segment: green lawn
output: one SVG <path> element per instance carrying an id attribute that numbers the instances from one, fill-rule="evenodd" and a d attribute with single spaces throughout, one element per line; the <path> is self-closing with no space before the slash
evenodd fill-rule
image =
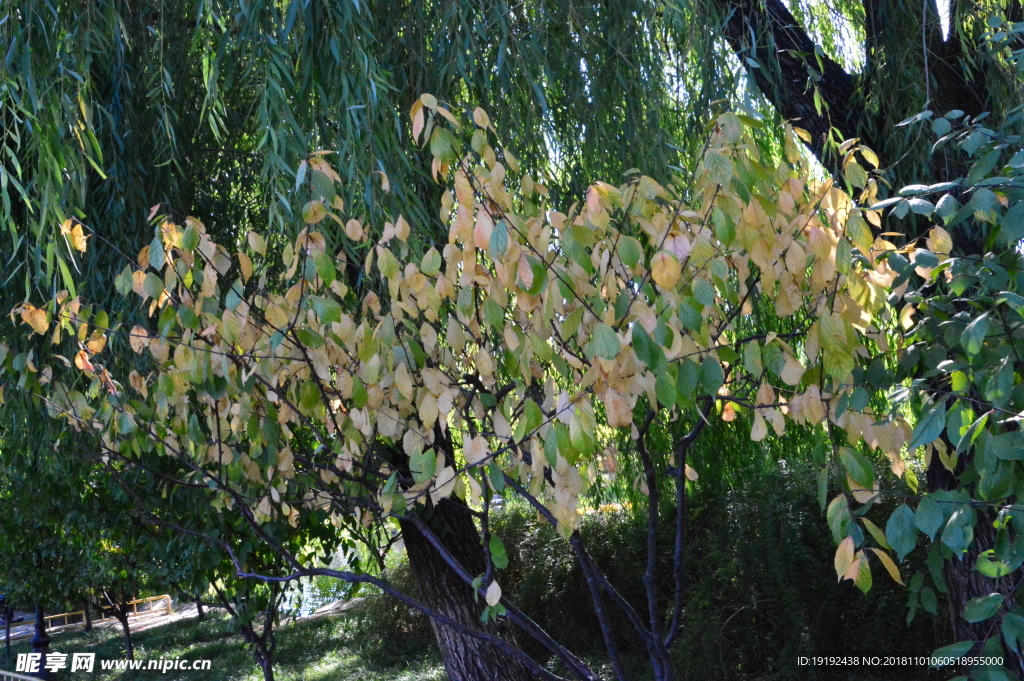
<path id="1" fill-rule="evenodd" d="M 279 628 L 275 672 L 277 681 L 443 681 L 445 677 L 436 647 L 424 640 L 381 641 L 361 632 L 348 616 L 335 616 L 300 622 Z M 52 681 L 77 680 L 169 681 L 262 681 L 262 675 L 240 637 L 231 633 L 227 616 L 214 610 L 203 623 L 192 619 L 182 620 L 135 634 L 136 659 L 149 660 L 162 658 L 211 659 L 211 669 L 203 671 L 100 671 L 99 659 L 124 659 L 123 642 L 117 628 L 54 635 L 50 651 L 69 654 L 79 652 L 95 652 L 98 659 L 93 674 L 64 671 L 51 675 Z M 0 668 L 14 671 L 14 661 L 2 659 L 2 642 L 0 638 Z M 31 651 L 27 640 L 13 645 L 14 654 Z"/>

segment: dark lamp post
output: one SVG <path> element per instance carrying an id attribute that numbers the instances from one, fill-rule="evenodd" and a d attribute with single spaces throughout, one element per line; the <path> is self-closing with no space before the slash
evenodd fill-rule
<path id="1" fill-rule="evenodd" d="M 37 603 L 35 607 L 35 624 L 34 635 L 31 640 L 32 652 L 40 654 L 40 666 L 36 678 L 45 680 L 49 678 L 45 665 L 49 646 L 51 639 L 46 633 L 46 629 L 42 605 Z"/>

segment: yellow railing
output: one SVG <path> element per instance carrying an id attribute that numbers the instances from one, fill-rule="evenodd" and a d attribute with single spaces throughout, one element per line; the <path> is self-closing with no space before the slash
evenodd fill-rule
<path id="1" fill-rule="evenodd" d="M 148 598 L 134 600 L 127 603 L 133 609 L 129 614 L 129 618 L 160 613 L 170 615 L 172 611 L 170 595 L 162 595 Z M 71 612 L 52 615 L 44 617 L 47 631 L 52 632 L 61 631 L 66 629 L 85 626 L 85 610 Z M 17 635 L 12 633 L 11 640 L 18 640 L 31 637 L 34 632 L 30 629 Z M 108 616 L 93 621 L 94 624 L 113 621 L 115 618 Z M 1 674 L 8 673 L 0 671 L 0 681 L 7 681 Z M 108 613 L 110 608 L 104 608 L 100 615 Z M 161 602 L 158 608 L 156 602 Z M 61 624 L 54 624 L 59 620 Z M 16 676 L 12 678 L 26 678 Z M 148 603 L 149 607 L 145 607 Z"/>

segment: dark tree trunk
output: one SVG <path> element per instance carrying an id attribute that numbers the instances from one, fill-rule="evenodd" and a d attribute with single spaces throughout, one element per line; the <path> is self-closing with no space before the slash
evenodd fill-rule
<path id="1" fill-rule="evenodd" d="M 134 651 L 130 628 L 128 614 L 123 610 L 119 610 L 115 612 L 115 616 L 121 624 L 126 647 L 126 655 L 129 660 L 134 660 Z"/>
<path id="2" fill-rule="evenodd" d="M 482 624 L 479 617 L 486 604 L 475 598 L 472 590 L 444 560 L 421 532 L 412 523 L 404 522 L 402 527 L 406 550 L 422 598 L 426 605 L 463 624 L 499 636 L 514 644 L 514 637 L 508 626 L 492 622 Z M 431 621 L 450 681 L 527 681 L 536 678 L 522 663 L 487 643 L 468 636 L 446 625 Z M 433 511 L 428 523 L 451 554 L 471 575 L 484 574 L 485 565 L 479 537 L 471 515 L 457 502 L 445 499 Z"/>
<path id="3" fill-rule="evenodd" d="M 89 632 L 91 631 L 93 627 L 89 603 L 86 601 L 83 606 L 84 618 L 84 631 Z"/>
<path id="4" fill-rule="evenodd" d="M 201 599 L 196 599 L 195 603 L 197 607 L 197 621 L 204 621 L 205 617 L 205 613 L 203 608 L 203 604 Z"/>
<path id="5" fill-rule="evenodd" d="M 5 616 L 5 654 L 8 659 L 12 657 L 10 638 L 11 621 L 14 614 L 13 608 L 8 608 L 4 614 Z"/>
<path id="6" fill-rule="evenodd" d="M 993 518 L 984 513 L 980 513 L 981 517 L 974 529 L 975 540 L 960 561 L 946 562 L 942 573 L 947 585 L 952 630 L 956 641 L 972 641 L 984 642 L 990 638 L 1000 638 L 1000 630 L 993 624 L 1002 618 L 1002 612 L 994 618 L 975 623 L 967 622 L 963 616 L 964 605 L 971 599 L 996 593 L 1010 594 L 1021 575 L 1019 571 L 1000 579 L 987 578 L 974 568 L 981 553 L 994 547 L 995 535 L 992 525 Z M 1024 657 L 1019 650 L 1014 652 L 1004 645 L 1003 664 L 1020 677 L 1024 673 Z M 976 649 L 973 654 L 982 654 Z"/>

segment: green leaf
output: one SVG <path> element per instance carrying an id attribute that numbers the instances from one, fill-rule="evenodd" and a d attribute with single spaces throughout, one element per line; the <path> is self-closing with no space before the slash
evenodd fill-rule
<path id="1" fill-rule="evenodd" d="M 836 544 L 839 544 L 847 534 L 851 517 L 849 509 L 849 505 L 844 495 L 840 494 L 835 497 L 830 503 L 826 512 L 826 518 Z"/>
<path id="2" fill-rule="evenodd" d="M 934 405 L 932 409 L 920 418 L 914 429 L 908 448 L 908 452 L 912 452 L 919 446 L 930 443 L 940 436 L 945 427 L 946 416 L 945 401 L 940 401 Z"/>
<path id="3" fill-rule="evenodd" d="M 152 298 L 157 299 L 164 290 L 163 280 L 158 276 L 152 272 L 147 272 L 143 282 L 143 292 L 148 296 Z"/>
<path id="4" fill-rule="evenodd" d="M 1000 236 L 1004 242 L 1012 244 L 1017 242 L 1024 238 L 1024 201 L 1018 201 L 1006 212 L 1001 222 L 1001 229 Z"/>
<path id="5" fill-rule="evenodd" d="M 643 255 L 642 247 L 639 241 L 635 237 L 622 236 L 618 246 L 618 254 L 623 263 L 626 267 L 631 269 L 639 263 Z"/>
<path id="6" fill-rule="evenodd" d="M 967 602 L 963 610 L 963 616 L 966 621 L 972 623 L 983 621 L 990 618 L 998 612 L 1002 605 L 1004 600 L 1002 594 L 996 593 L 989 594 L 991 595 L 974 598 Z"/>
<path id="7" fill-rule="evenodd" d="M 420 268 L 421 272 L 428 276 L 434 276 L 439 272 L 442 262 L 442 258 L 439 252 L 432 246 L 424 255 L 421 261 Z M 493 231 L 492 238 L 493 240 Z"/>
<path id="8" fill-rule="evenodd" d="M 714 304 L 716 293 L 714 286 L 708 281 L 699 277 L 693 284 L 693 295 L 695 299 L 705 307 L 709 307 Z"/>
<path id="9" fill-rule="evenodd" d="M 819 505 L 822 510 L 825 510 L 826 506 L 827 498 L 829 475 L 829 468 L 826 466 L 820 473 L 818 477 L 817 488 Z"/>
<path id="10" fill-rule="evenodd" d="M 948 663 L 951 664 L 968 653 L 975 645 L 975 641 L 963 641 L 942 647 L 932 652 L 931 657 L 936 658 L 945 658 L 942 665 L 931 665 L 934 667 L 943 666 Z"/>
<path id="11" fill-rule="evenodd" d="M 492 298 L 488 298 L 483 305 L 483 310 L 484 318 L 492 329 L 499 330 L 503 327 L 505 319 L 505 310 L 495 302 Z"/>
<path id="12" fill-rule="evenodd" d="M 509 241 L 509 235 L 506 223 L 502 219 L 495 222 L 491 233 L 488 250 L 492 259 L 497 260 L 501 258 L 505 253 L 507 249 Z"/>
<path id="13" fill-rule="evenodd" d="M 976 515 L 973 509 L 963 504 L 953 513 L 942 532 L 942 542 L 959 556 L 967 550 L 974 538 L 974 525 L 976 521 Z"/>
<path id="14" fill-rule="evenodd" d="M 715 150 L 710 150 L 705 154 L 704 165 L 708 172 L 708 179 L 712 184 L 726 185 L 731 181 L 734 171 L 734 166 L 732 160 L 722 153 Z"/>
<path id="15" fill-rule="evenodd" d="M 591 357 L 596 356 L 604 359 L 613 360 L 618 354 L 621 348 L 621 344 L 616 334 L 609 325 L 600 321 L 595 327 L 592 333 L 591 338 L 585 348 L 587 355 Z"/>
<path id="16" fill-rule="evenodd" d="M 915 513 L 905 504 L 901 504 L 890 516 L 886 524 L 885 534 L 889 543 L 901 561 L 917 546 L 917 530 L 915 526 Z"/>
<path id="17" fill-rule="evenodd" d="M 192 251 L 197 247 L 200 241 L 200 234 L 194 225 L 189 225 L 184 232 L 181 241 L 181 246 L 183 250 Z"/>
<path id="18" fill-rule="evenodd" d="M 996 579 L 1003 577 L 1009 574 L 1014 570 L 1011 564 L 998 558 L 994 550 L 990 549 L 980 553 L 974 569 L 986 577 Z"/>
<path id="19" fill-rule="evenodd" d="M 865 456 L 853 449 L 848 447 L 840 447 L 839 452 L 840 460 L 844 468 L 851 478 L 864 489 L 872 489 L 874 485 L 874 471 L 870 462 Z"/>
<path id="20" fill-rule="evenodd" d="M 913 519 L 915 526 L 933 541 L 938 531 L 941 527 L 944 521 L 944 516 L 939 504 L 930 497 L 925 496 L 920 501 L 916 512 Z"/>
<path id="21" fill-rule="evenodd" d="M 970 323 L 965 329 L 960 340 L 961 344 L 969 356 L 976 355 L 981 349 L 987 334 L 989 323 L 989 313 L 986 312 Z"/>
<path id="22" fill-rule="evenodd" d="M 749 373 L 756 377 L 760 377 L 763 372 L 762 356 L 760 344 L 756 341 L 750 341 L 745 345 L 743 354 L 744 360 L 744 366 Z"/>
<path id="23" fill-rule="evenodd" d="M 492 533 L 490 536 L 489 547 L 492 561 L 495 567 L 502 569 L 506 568 L 509 563 L 505 548 L 501 540 L 497 535 Z"/>
<path id="24" fill-rule="evenodd" d="M 717 360 L 709 355 L 702 362 L 700 366 L 700 380 L 706 394 L 715 396 L 724 383 L 724 372 L 721 366 Z"/>

